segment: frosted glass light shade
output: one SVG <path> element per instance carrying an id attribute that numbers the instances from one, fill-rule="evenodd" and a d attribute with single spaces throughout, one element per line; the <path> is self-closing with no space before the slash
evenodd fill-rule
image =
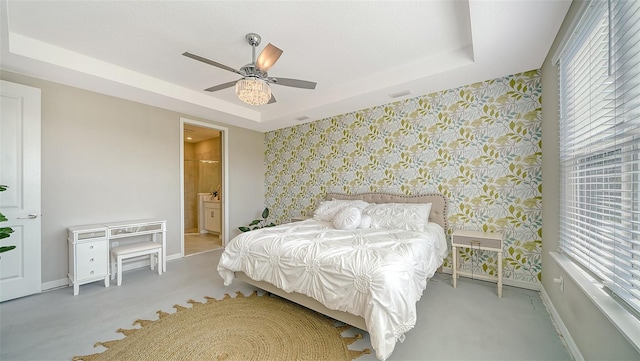
<path id="1" fill-rule="evenodd" d="M 240 100 L 248 104 L 255 105 L 260 105 L 267 104 L 271 98 L 271 90 L 269 84 L 263 80 L 252 78 L 245 78 L 240 80 L 236 84 L 236 94 Z"/>

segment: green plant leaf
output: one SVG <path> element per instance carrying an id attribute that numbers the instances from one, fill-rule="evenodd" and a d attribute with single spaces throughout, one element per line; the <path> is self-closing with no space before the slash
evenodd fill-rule
<path id="1" fill-rule="evenodd" d="M 243 232 L 247 232 L 251 230 L 250 228 L 241 226 L 242 227 L 238 227 L 239 230 Z"/>
<path id="2" fill-rule="evenodd" d="M 3 246 L 1 247 L 0 248 L 0 253 L 6 252 L 12 250 L 16 248 L 16 246 Z"/>
<path id="3" fill-rule="evenodd" d="M 269 211 L 268 207 L 264 209 L 262 213 L 262 217 L 263 219 L 267 219 L 269 216 Z"/>
<path id="4" fill-rule="evenodd" d="M 6 238 L 10 236 L 10 234 L 14 232 L 12 228 L 6 227 L 2 227 L 4 228 L 0 228 L 0 239 L 2 239 Z"/>
<path id="5" fill-rule="evenodd" d="M 13 228 L 7 227 L 3 227 L 1 228 L 0 229 L 0 239 L 2 239 L 10 237 L 10 234 L 14 232 Z M 9 251 L 15 248 L 15 246 L 2 246 L 4 247 L 0 247 L 0 253 Z M 4 215 L 0 213 L 0 222 L 3 222 L 8 220 Z M 4 191 L 9 187 L 5 185 L 0 185 L 0 191 Z"/>

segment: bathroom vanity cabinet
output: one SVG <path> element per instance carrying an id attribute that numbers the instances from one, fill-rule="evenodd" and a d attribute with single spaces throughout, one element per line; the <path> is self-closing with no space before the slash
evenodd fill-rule
<path id="1" fill-rule="evenodd" d="M 204 207 L 205 215 L 204 213 L 205 228 L 207 231 L 219 233 L 221 232 L 221 207 L 220 202 L 212 201 L 204 201 Z"/>

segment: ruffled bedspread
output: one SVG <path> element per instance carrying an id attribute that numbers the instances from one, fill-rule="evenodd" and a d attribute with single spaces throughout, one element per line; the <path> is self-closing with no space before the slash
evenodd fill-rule
<path id="1" fill-rule="evenodd" d="M 430 222 L 425 232 L 383 229 L 336 230 L 330 223 L 311 219 L 243 233 L 230 241 L 222 255 L 217 269 L 227 286 L 232 283 L 235 271 L 241 271 L 254 280 L 268 282 L 287 292 L 297 292 L 315 299 L 330 309 L 343 311 L 363 317 L 378 360 L 385 360 L 392 352 L 397 341 L 403 341 L 405 333 L 414 327 L 416 320 L 416 302 L 420 299 L 428 281 L 442 263 L 448 252 L 445 233 L 442 227 Z"/>

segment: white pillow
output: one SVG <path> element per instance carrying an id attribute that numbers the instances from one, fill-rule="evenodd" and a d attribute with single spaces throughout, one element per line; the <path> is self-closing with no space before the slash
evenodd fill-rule
<path id="1" fill-rule="evenodd" d="M 363 215 L 367 215 L 371 217 L 371 228 L 375 228 L 398 229 L 414 231 L 424 231 L 427 226 L 432 203 L 418 203 L 414 204 L 402 203 L 384 203 L 382 204 L 371 204 L 363 211 Z"/>
<path id="2" fill-rule="evenodd" d="M 345 230 L 351 230 L 355 229 L 360 225 L 361 219 L 361 210 L 355 207 L 347 207 L 338 212 L 335 216 L 332 221 L 333 224 L 336 229 Z"/>
<path id="3" fill-rule="evenodd" d="M 335 215 L 342 210 L 348 207 L 352 207 L 356 208 L 361 211 L 370 204 L 361 200 L 332 200 L 330 201 L 325 201 L 321 202 L 314 212 L 313 218 L 317 220 L 323 221 L 330 222 L 334 219 Z"/>
<path id="4" fill-rule="evenodd" d="M 360 223 L 358 226 L 358 228 L 370 228 L 372 220 L 370 216 L 362 213 Z"/>

